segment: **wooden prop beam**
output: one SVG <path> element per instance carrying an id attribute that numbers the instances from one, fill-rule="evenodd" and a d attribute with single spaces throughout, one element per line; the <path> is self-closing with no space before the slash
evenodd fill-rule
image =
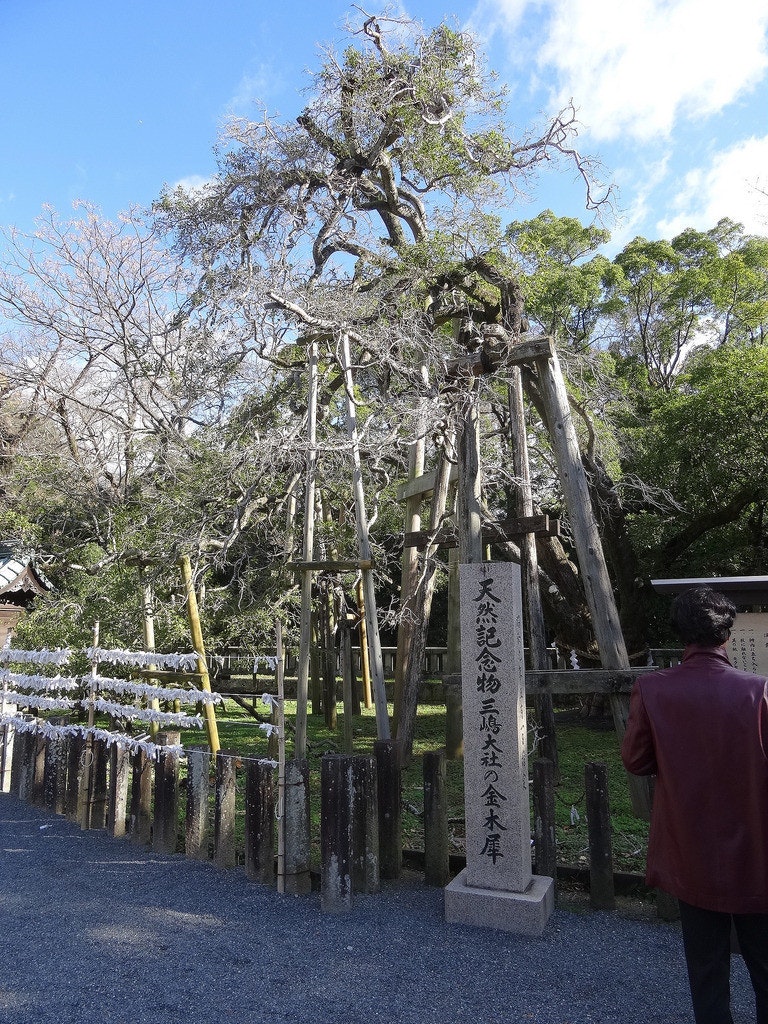
<path id="1" fill-rule="evenodd" d="M 558 520 L 552 520 L 545 515 L 526 516 L 483 525 L 482 534 L 484 543 L 516 539 L 528 534 L 560 536 L 560 525 Z M 448 528 L 440 531 L 433 539 L 424 531 L 404 534 L 404 546 L 424 549 L 431 543 L 444 547 L 452 548 L 458 546 L 458 535 L 454 529 Z"/>
<path id="2" fill-rule="evenodd" d="M 287 568 L 297 571 L 348 571 L 369 570 L 373 568 L 374 564 L 374 559 L 359 559 L 355 560 L 333 560 L 311 561 L 297 561 L 285 563 Z"/>
<path id="3" fill-rule="evenodd" d="M 614 670 L 597 669 L 563 670 L 528 670 L 525 674 L 526 694 L 531 695 L 546 693 L 559 695 L 599 693 L 611 695 L 628 694 L 638 676 L 658 670 L 655 666 Z"/>

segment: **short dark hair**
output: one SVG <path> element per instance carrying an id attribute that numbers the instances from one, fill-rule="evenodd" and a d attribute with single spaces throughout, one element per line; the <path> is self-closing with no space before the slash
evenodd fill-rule
<path id="1" fill-rule="evenodd" d="M 671 609 L 671 624 L 684 643 L 712 647 L 720 646 L 728 640 L 736 613 L 736 608 L 732 601 L 724 594 L 706 586 L 698 586 L 686 590 L 675 597 Z"/>

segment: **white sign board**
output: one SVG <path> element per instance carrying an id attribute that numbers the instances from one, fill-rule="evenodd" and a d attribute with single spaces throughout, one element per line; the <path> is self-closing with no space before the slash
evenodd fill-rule
<path id="1" fill-rule="evenodd" d="M 731 637 L 726 646 L 727 653 L 734 667 L 760 676 L 768 677 L 768 613 L 737 613 L 731 632 Z"/>

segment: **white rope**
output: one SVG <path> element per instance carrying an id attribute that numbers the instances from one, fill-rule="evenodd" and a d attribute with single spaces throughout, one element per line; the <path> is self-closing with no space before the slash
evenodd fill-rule
<path id="1" fill-rule="evenodd" d="M 179 700 L 185 703 L 223 703 L 223 697 L 219 694 L 194 688 L 168 687 L 157 686 L 150 683 L 141 683 L 97 675 L 90 677 L 100 689 L 105 689 L 118 694 L 129 694 L 150 699 L 167 700 Z"/>

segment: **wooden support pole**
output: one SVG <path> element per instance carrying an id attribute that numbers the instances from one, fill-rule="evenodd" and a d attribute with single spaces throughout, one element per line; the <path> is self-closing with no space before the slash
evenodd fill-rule
<path id="1" fill-rule="evenodd" d="M 126 834 L 128 813 L 128 797 L 131 761 L 129 750 L 124 744 L 113 743 L 110 750 L 109 797 L 108 807 L 107 828 L 114 837 L 120 837 Z"/>
<path id="2" fill-rule="evenodd" d="M 89 683 L 88 714 L 88 733 L 85 737 L 78 770 L 78 807 L 77 816 L 81 829 L 85 830 L 91 828 L 92 814 L 92 803 L 94 788 L 94 780 L 93 775 L 96 765 L 98 755 L 94 752 L 94 739 L 92 733 L 95 721 L 95 702 L 97 686 L 96 679 L 98 672 L 98 662 L 95 657 L 92 662 Z M 93 649 L 97 649 L 99 645 L 100 623 L 96 620 L 93 627 Z"/>
<path id="3" fill-rule="evenodd" d="M 362 560 L 372 560 L 360 454 L 349 341 L 349 336 L 343 332 L 340 341 L 340 350 L 346 397 L 346 427 L 351 449 L 353 468 L 352 480 L 355 505 L 359 555 Z M 390 739 L 390 730 L 382 655 L 377 616 L 373 572 L 369 569 L 362 569 L 362 585 L 365 603 L 365 616 L 377 728 L 377 739 Z"/>
<path id="4" fill-rule="evenodd" d="M 585 767 L 586 809 L 588 828 L 590 867 L 590 904 L 594 909 L 605 910 L 615 910 L 615 900 L 610 812 L 609 805 L 607 765 L 590 761 Z"/>
<path id="5" fill-rule="evenodd" d="M 423 679 L 422 668 L 426 645 L 426 636 L 429 623 L 436 580 L 436 545 L 430 545 L 426 552 L 417 594 L 415 618 L 418 623 L 408 655 L 405 691 L 403 695 L 402 717 L 398 725 L 397 739 L 401 742 L 403 760 L 410 759 L 414 736 L 419 696 Z M 439 454 L 430 510 L 429 525 L 430 532 L 436 531 L 443 519 L 446 508 L 454 456 L 455 435 L 452 427 L 445 435 L 444 445 Z"/>
<path id="6" fill-rule="evenodd" d="M 343 753 L 353 754 L 353 681 L 352 648 L 350 626 L 345 616 L 341 617 L 340 624 L 340 658 L 342 677 L 343 709 Z"/>
<path id="7" fill-rule="evenodd" d="M 352 757 L 352 858 L 351 865 L 352 887 L 355 892 L 370 894 L 378 893 L 380 886 L 380 866 L 379 823 L 376 762 L 374 757 L 361 755 Z"/>
<path id="8" fill-rule="evenodd" d="M 579 446 L 557 353 L 553 346 L 550 358 L 536 360 L 539 387 L 546 414 L 550 436 L 558 467 L 559 478 L 566 499 L 582 581 L 602 664 L 605 669 L 624 669 L 630 666 L 597 524 L 594 514 Z M 634 776 L 627 776 L 634 813 L 648 820 L 650 815 L 651 798 L 647 780 Z M 611 697 L 611 706 L 616 730 L 620 741 L 624 734 L 628 712 L 628 699 L 616 695 Z"/>
<path id="9" fill-rule="evenodd" d="M 154 761 L 141 749 L 137 749 L 132 758 L 131 808 L 130 819 L 130 837 L 140 843 L 149 844 L 152 837 L 152 798 L 154 767 Z"/>
<path id="10" fill-rule="evenodd" d="M 176 853 L 179 827 L 179 778 L 180 758 L 178 753 L 161 748 L 179 745 L 180 739 L 180 732 L 162 731 L 157 734 L 158 751 L 155 763 L 154 808 L 152 842 L 153 849 L 163 853 Z"/>
<path id="11" fill-rule="evenodd" d="M 363 693 L 363 702 L 366 709 L 373 707 L 372 683 L 365 611 L 365 600 L 361 577 L 356 583 L 355 588 L 356 600 L 359 617 L 359 645 L 361 665 L 361 674 Z"/>
<path id="12" fill-rule="evenodd" d="M 397 637 L 397 648 L 393 694 L 393 717 L 395 733 L 400 719 L 401 707 L 406 675 L 407 653 L 411 645 L 415 626 L 415 604 L 419 573 L 418 551 L 413 547 L 404 546 L 401 563 L 400 608 Z M 404 530 L 405 534 L 421 531 L 421 508 L 423 497 L 420 493 L 406 498 Z M 411 443 L 409 453 L 409 482 L 423 474 L 425 455 L 425 438 L 421 436 Z"/>
<path id="13" fill-rule="evenodd" d="M 341 912 L 351 910 L 353 902 L 352 865 L 353 848 L 352 829 L 352 758 L 346 755 L 330 754 L 321 758 L 321 911 L 326 912 Z"/>
<path id="14" fill-rule="evenodd" d="M 236 755 L 220 750 L 216 756 L 215 789 L 214 852 L 214 860 L 217 866 L 224 869 L 233 868 L 236 864 L 235 828 L 236 794 Z"/>
<path id="15" fill-rule="evenodd" d="M 424 826 L 424 880 L 427 885 L 445 886 L 449 879 L 449 856 L 448 807 L 445 750 L 426 751 L 423 758 Z"/>
<path id="16" fill-rule="evenodd" d="M 276 722 L 278 729 L 278 777 L 276 819 L 277 833 L 277 891 L 281 894 L 285 892 L 285 817 L 286 795 L 286 762 L 285 717 L 284 668 L 284 654 L 282 634 L 282 622 L 278 619 L 275 624 L 276 642 L 276 669 L 277 709 Z"/>
<path id="17" fill-rule="evenodd" d="M 447 758 L 452 760 L 463 756 L 464 748 L 463 721 L 463 704 L 461 686 L 461 638 L 460 615 L 459 562 L 459 550 L 455 548 L 448 551 L 448 608 L 447 612 L 448 624 L 446 667 L 446 676 L 444 680 L 444 691 L 446 707 L 445 748 Z"/>
<path id="18" fill-rule="evenodd" d="M 543 670 L 551 666 L 547 650 L 543 608 L 539 583 L 539 569 L 535 534 L 526 531 L 520 538 L 521 567 L 525 614 L 528 636 L 530 668 Z M 521 370 L 518 365 L 511 367 L 508 388 L 508 405 L 510 429 L 510 441 L 513 457 L 513 466 L 516 483 L 516 511 L 520 518 L 533 517 L 534 511 L 527 438 L 527 432 Z M 555 781 L 559 778 L 559 767 L 552 696 L 542 693 L 535 698 L 536 723 L 540 733 L 541 756 L 552 762 Z"/>
<path id="19" fill-rule="evenodd" d="M 400 742 L 391 740 L 376 740 L 374 745 L 378 794 L 379 832 L 379 861 L 380 877 L 387 879 L 395 879 L 400 877 L 402 870 L 402 821 L 401 800 L 402 778 L 402 755 Z"/>
<path id="20" fill-rule="evenodd" d="M 314 526 L 317 452 L 316 435 L 318 391 L 318 343 L 314 340 L 309 343 L 307 353 L 309 381 L 308 392 L 307 456 L 305 486 L 303 547 L 304 562 L 311 562 L 314 554 Z M 305 569 L 302 573 L 300 634 L 299 654 L 297 672 L 297 696 L 296 725 L 294 754 L 297 759 L 306 758 L 309 672 L 312 618 L 312 569 Z"/>
<path id="21" fill-rule="evenodd" d="M 190 557 L 183 555 L 179 561 L 185 592 L 186 606 L 193 648 L 197 655 L 197 670 L 200 675 L 200 686 L 203 691 L 211 693 L 210 681 L 206 659 L 202 630 L 196 596 L 192 578 Z M 206 701 L 203 708 L 206 724 L 206 729 L 211 753 L 215 755 L 220 747 L 214 704 Z"/>
<path id="22" fill-rule="evenodd" d="M 557 878 L 557 853 L 555 823 L 555 792 L 554 769 L 552 762 L 545 758 L 537 758 L 532 765 L 532 795 L 534 826 L 535 862 L 535 873 L 541 876 Z"/>
<path id="23" fill-rule="evenodd" d="M 185 831 L 185 852 L 188 857 L 199 860 L 207 860 L 209 855 L 209 806 L 210 774 L 210 751 L 205 746 L 191 746 L 186 748 L 187 760 L 186 824 Z"/>
<path id="24" fill-rule="evenodd" d="M 480 429 L 478 403 L 478 380 L 472 380 L 464 398 L 464 413 L 458 448 L 458 458 L 459 476 L 456 503 L 457 521 L 459 537 L 459 563 L 478 563 L 483 561 L 483 546 L 481 512 L 481 494 L 482 480 L 480 464 Z"/>
<path id="25" fill-rule="evenodd" d="M 245 870 L 248 878 L 266 885 L 273 885 L 275 878 L 275 856 L 274 851 L 275 829 L 275 801 L 274 770 L 271 765 L 251 759 L 246 762 L 245 822 Z"/>

